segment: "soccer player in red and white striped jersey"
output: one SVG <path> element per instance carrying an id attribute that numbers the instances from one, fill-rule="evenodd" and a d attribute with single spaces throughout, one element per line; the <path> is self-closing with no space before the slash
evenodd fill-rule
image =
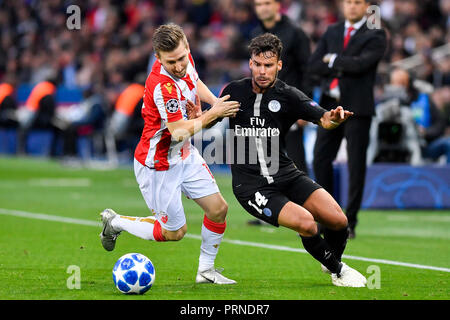
<path id="1" fill-rule="evenodd" d="M 214 263 L 226 226 L 225 220 L 228 207 L 226 202 L 220 193 L 214 178 L 206 163 L 197 150 L 190 142 L 190 137 L 202 129 L 212 124 L 220 118 L 234 116 L 239 109 L 239 103 L 235 101 L 228 101 L 229 95 L 218 99 L 198 77 L 186 37 L 182 29 L 174 24 L 167 24 L 159 27 L 155 32 L 152 40 L 157 59 L 145 84 L 142 112 L 145 123 L 141 139 L 135 151 L 134 171 L 142 194 L 153 215 L 145 218 L 118 215 L 111 209 L 107 209 L 102 212 L 103 230 L 100 234 L 103 246 L 109 251 L 114 249 L 116 239 L 122 230 L 144 239 L 159 241 L 177 241 L 182 239 L 187 229 L 186 220 L 181 198 L 181 192 L 198 204 L 205 212 L 202 229 L 202 241 L 196 283 L 232 284 L 236 281 L 227 278 L 215 269 Z M 202 112 L 198 98 L 212 106 L 208 111 Z M 188 117 L 189 110 L 194 110 L 195 118 Z"/>

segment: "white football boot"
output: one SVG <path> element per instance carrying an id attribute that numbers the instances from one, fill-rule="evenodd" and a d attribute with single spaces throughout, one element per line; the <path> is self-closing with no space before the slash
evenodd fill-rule
<path id="1" fill-rule="evenodd" d="M 220 273 L 224 270 L 221 268 L 222 269 L 217 269 L 213 267 L 203 272 L 198 272 L 196 276 L 196 283 L 204 283 L 225 284 L 236 284 L 236 281 L 227 278 Z"/>
<path id="2" fill-rule="evenodd" d="M 111 209 L 106 209 L 100 213 L 103 225 L 103 229 L 101 233 L 100 234 L 101 242 L 106 251 L 110 251 L 114 250 L 115 245 L 117 237 L 119 236 L 120 232 L 114 230 L 111 224 L 112 219 L 114 219 L 117 215 L 118 214 Z"/>
<path id="3" fill-rule="evenodd" d="M 342 267 L 339 274 L 333 273 L 331 275 L 332 282 L 335 286 L 350 287 L 365 287 L 367 281 L 365 277 L 360 273 L 356 270 L 348 266 L 344 263 L 342 263 Z"/>

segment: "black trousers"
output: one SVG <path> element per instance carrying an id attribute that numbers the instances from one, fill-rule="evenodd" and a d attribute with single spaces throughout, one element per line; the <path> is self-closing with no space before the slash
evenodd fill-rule
<path id="1" fill-rule="evenodd" d="M 316 181 L 322 186 L 331 194 L 333 194 L 333 169 L 332 164 L 336 156 L 343 138 L 345 137 L 347 141 L 347 151 L 349 178 L 348 200 L 346 212 L 350 228 L 355 228 L 357 221 L 357 214 L 360 208 L 364 189 L 366 170 L 366 153 L 369 142 L 369 136 L 371 121 L 371 117 L 351 117 L 337 128 L 333 130 L 327 130 L 320 127 L 318 128 L 316 141 L 314 149 L 314 156 L 313 165 Z"/>

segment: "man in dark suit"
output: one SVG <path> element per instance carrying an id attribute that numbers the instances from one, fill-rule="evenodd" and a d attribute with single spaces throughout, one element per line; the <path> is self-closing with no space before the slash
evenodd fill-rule
<path id="1" fill-rule="evenodd" d="M 308 96 L 312 96 L 312 91 L 308 84 L 307 80 L 304 76 L 306 73 L 307 64 L 311 54 L 310 40 L 301 28 L 297 26 L 286 16 L 281 13 L 281 0 L 254 0 L 254 7 L 256 15 L 260 23 L 252 32 L 253 37 L 269 32 L 279 37 L 283 45 L 283 48 L 281 60 L 283 61 L 283 67 L 277 77 L 289 85 L 296 87 Z M 308 174 L 303 141 L 303 127 L 306 122 L 302 120 L 298 120 L 290 129 L 285 138 L 287 154 L 294 162 L 298 169 Z M 260 225 L 261 221 L 257 219 L 248 222 L 252 225 Z"/>
<path id="2" fill-rule="evenodd" d="M 314 154 L 313 164 L 316 181 L 326 189 L 329 193 L 333 194 L 333 170 L 332 163 L 336 156 L 343 138 L 347 139 L 347 148 L 349 179 L 348 201 L 346 211 L 349 224 L 349 238 L 354 238 L 358 212 L 361 204 L 365 180 L 366 166 L 366 152 L 368 145 L 371 119 L 374 114 L 374 95 L 373 90 L 377 67 L 384 54 L 386 47 L 386 35 L 383 29 L 377 29 L 367 22 L 366 12 L 369 6 L 369 0 L 343 0 L 342 8 L 345 21 L 330 26 L 319 41 L 316 49 L 309 60 L 309 72 L 314 75 L 319 75 L 321 80 L 322 95 L 320 105 L 330 109 L 340 105 L 355 113 L 352 118 L 336 130 L 328 131 L 318 128 Z M 323 233 L 326 237 L 327 230 Z"/>

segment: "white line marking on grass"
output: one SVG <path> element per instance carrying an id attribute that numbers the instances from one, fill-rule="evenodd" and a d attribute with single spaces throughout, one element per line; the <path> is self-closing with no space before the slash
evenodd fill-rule
<path id="1" fill-rule="evenodd" d="M 386 219 L 390 221 L 398 221 L 402 222 L 407 221 L 415 221 L 440 222 L 438 223 L 446 222 L 450 223 L 450 216 L 444 215 L 431 215 L 429 214 L 421 216 L 413 216 L 415 217 L 400 214 L 396 214 L 394 215 L 388 215 L 387 214 Z"/>
<path id="2" fill-rule="evenodd" d="M 29 185 L 33 186 L 50 187 L 87 187 L 91 186 L 91 180 L 87 178 L 43 178 L 39 179 L 31 179 L 28 181 Z"/>
<path id="3" fill-rule="evenodd" d="M 450 272 L 450 268 L 446 268 L 431 266 L 416 264 L 407 263 L 382 259 L 368 258 L 349 255 L 344 254 L 342 257 L 347 259 L 378 263 L 392 265 L 408 267 L 412 268 L 432 270 L 437 271 Z M 285 246 L 273 245 L 261 243 L 250 242 L 238 240 L 223 239 L 222 242 L 232 243 L 232 244 L 248 246 L 284 251 L 304 253 L 307 253 L 307 251 L 303 249 L 287 247 Z M 194 237 L 198 239 L 198 236 Z M 189 234 L 185 236 L 190 236 Z M 193 238 L 191 234 L 192 239 Z"/>
<path id="4" fill-rule="evenodd" d="M 59 222 L 82 225 L 101 227 L 103 223 L 89 220 L 72 218 L 60 216 L 51 215 L 39 213 L 34 213 L 23 211 L 6 209 L 0 208 L 0 214 L 35 219 L 39 220 L 43 220 Z"/>
<path id="5" fill-rule="evenodd" d="M 74 224 L 101 227 L 103 223 L 90 220 L 72 218 L 45 214 L 0 208 L 0 215 L 7 215 L 26 218 Z M 396 261 L 381 259 L 368 258 L 348 255 L 343 255 L 343 258 L 354 260 L 384 264 L 406 267 L 429 270 L 446 272 L 450 272 L 449 268 L 430 266 L 417 264 L 407 263 Z M 275 245 L 237 240 L 227 239 L 223 239 L 222 242 L 238 245 L 240 245 L 282 251 L 304 253 L 308 253 L 304 249 Z M 185 237 L 198 240 L 201 240 L 201 236 L 193 234 L 186 234 Z"/>

